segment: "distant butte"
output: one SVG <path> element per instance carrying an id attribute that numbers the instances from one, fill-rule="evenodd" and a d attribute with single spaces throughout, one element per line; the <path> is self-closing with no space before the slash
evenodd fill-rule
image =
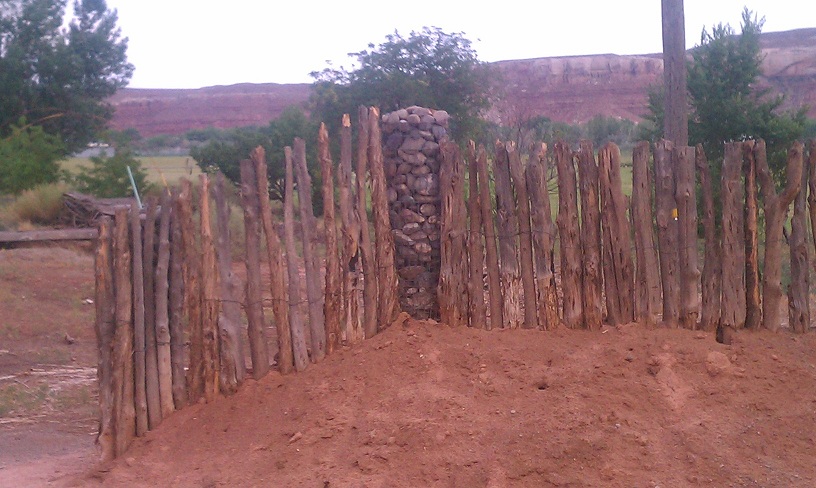
<path id="1" fill-rule="evenodd" d="M 542 115 L 557 121 L 573 123 L 586 121 L 598 114 L 640 121 L 646 110 L 648 86 L 662 82 L 662 54 L 641 55 L 618 55 L 610 54 L 500 61 L 492 63 L 502 73 L 508 96 L 506 101 L 493 107 L 488 116 L 495 120 L 509 122 L 512 118 Z M 208 87 L 197 89 L 122 89 L 109 100 L 117 111 L 111 125 L 116 129 L 136 128 L 145 137 L 163 134 L 181 134 L 191 129 L 211 127 L 226 128 L 265 124 L 280 115 L 285 108 L 294 105 L 305 107 L 311 92 L 311 84 L 279 84 L 267 83 Z M 816 28 L 762 34 L 763 74 L 759 84 L 770 88 L 772 92 L 786 94 L 786 108 L 809 106 L 809 117 L 816 118 Z"/>

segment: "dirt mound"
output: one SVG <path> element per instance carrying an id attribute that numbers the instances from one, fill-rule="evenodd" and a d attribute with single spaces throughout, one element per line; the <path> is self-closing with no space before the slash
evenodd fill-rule
<path id="1" fill-rule="evenodd" d="M 816 336 L 795 337 L 785 334 L 741 333 L 732 346 L 718 345 L 710 334 L 680 330 L 647 330 L 632 325 L 596 333 L 561 330 L 552 332 L 455 330 L 435 323 L 407 321 L 352 349 L 343 350 L 301 374 L 282 377 L 273 373 L 259 382 L 249 381 L 237 395 L 180 411 L 135 444 L 126 457 L 73 481 L 74 485 L 135 486 L 298 486 L 310 487 L 399 486 L 503 487 L 508 486 L 816 486 L 816 464 L 813 457 L 816 425 Z"/>

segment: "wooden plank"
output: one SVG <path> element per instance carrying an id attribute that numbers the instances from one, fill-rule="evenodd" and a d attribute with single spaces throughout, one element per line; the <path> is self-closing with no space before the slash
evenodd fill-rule
<path id="1" fill-rule="evenodd" d="M 554 145 L 555 158 L 558 174 L 559 208 L 556 222 L 558 227 L 560 239 L 560 267 L 563 298 L 563 311 L 562 316 L 564 324 L 569 328 L 581 328 L 584 323 L 582 301 L 582 286 L 581 282 L 582 274 L 582 249 L 579 236 L 577 190 L 575 166 L 570 148 L 564 143 L 559 142 Z"/>
<path id="2" fill-rule="evenodd" d="M 634 232 L 636 259 L 635 320 L 648 325 L 654 325 L 658 320 L 662 302 L 660 272 L 655 241 L 652 187 L 653 181 L 649 167 L 650 151 L 649 143 L 644 141 L 637 144 L 633 151 L 633 184 L 631 210 Z"/>
<path id="3" fill-rule="evenodd" d="M 742 142 L 725 143 L 721 185 L 722 224 L 721 259 L 722 263 L 721 286 L 721 314 L 717 334 L 722 342 L 730 343 L 734 331 L 744 326 L 746 309 L 745 282 L 745 261 L 743 207 L 744 203 L 743 194 L 744 188 L 740 180 L 740 174 L 742 166 Z M 779 293 L 781 297 L 781 284 Z M 781 239 L 781 227 L 779 233 Z"/>
<path id="4" fill-rule="evenodd" d="M 591 330 L 599 330 L 603 320 L 603 287 L 601 241 L 601 229 L 599 191 L 599 170 L 596 162 L 592 144 L 588 141 L 581 141 L 578 157 L 579 184 L 581 204 L 580 209 L 581 220 L 580 233 L 582 252 L 582 278 L 584 327 Z"/>
<path id="5" fill-rule="evenodd" d="M 525 173 L 519 152 L 514 142 L 508 142 L 506 148 L 508 155 L 509 168 L 512 182 L 516 197 L 516 207 L 519 236 L 519 255 L 521 276 L 523 291 L 524 317 L 523 328 L 530 329 L 539 328 L 537 313 L 537 302 L 534 273 L 531 223 L 530 218 L 530 203 Z"/>
<path id="6" fill-rule="evenodd" d="M 477 152 L 475 143 L 471 140 L 468 147 L 468 156 L 467 160 L 469 183 L 468 210 L 469 224 L 469 232 L 467 238 L 467 247 L 469 255 L 469 276 L 468 288 L 470 312 L 469 326 L 482 329 L 486 328 L 487 322 L 484 289 L 484 248 L 482 232 L 482 215 L 477 163 Z"/>
<path id="7" fill-rule="evenodd" d="M 92 240 L 96 239 L 99 233 L 97 228 L 79 228 L 75 229 L 42 230 L 30 231 L 0 231 L 0 245 L 6 244 L 32 242 L 53 241 Z"/>
<path id="8" fill-rule="evenodd" d="M 469 295 L 467 290 L 468 278 L 468 259 L 466 245 L 466 217 L 464 201 L 464 182 L 461 159 L 458 147 L 454 142 L 443 142 L 441 149 L 440 189 L 441 197 L 441 226 L 440 238 L 441 260 L 438 293 L 441 322 L 452 327 L 467 326 L 469 313 L 468 301 Z"/>
<path id="9" fill-rule="evenodd" d="M 498 236 L 499 266 L 501 285 L 503 290 L 502 313 L 503 322 L 500 326 L 514 329 L 520 327 L 524 321 L 523 301 L 523 291 L 517 251 L 518 231 L 518 221 L 515 210 L 516 205 L 512 190 L 509 167 L 508 154 L 503 142 L 497 141 L 495 145 L 495 154 L 493 162 L 493 172 L 495 180 L 496 218 L 496 228 Z"/>
<path id="10" fill-rule="evenodd" d="M 664 324 L 670 327 L 675 327 L 679 325 L 679 271 L 677 243 L 678 236 L 677 225 L 677 205 L 675 199 L 675 184 L 674 173 L 671 163 L 672 143 L 662 139 L 655 144 L 654 153 L 655 200 L 660 272 L 663 295 L 663 313 L 662 320 Z"/>

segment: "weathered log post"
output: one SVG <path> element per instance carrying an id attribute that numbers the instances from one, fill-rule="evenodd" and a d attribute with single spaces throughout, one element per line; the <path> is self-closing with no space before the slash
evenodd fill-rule
<path id="1" fill-rule="evenodd" d="M 361 228 L 361 252 L 363 272 L 363 282 L 364 286 L 363 295 L 364 310 L 363 314 L 363 329 L 365 338 L 373 337 L 377 332 L 377 321 L 379 304 L 377 303 L 378 291 L 376 259 L 373 245 L 367 208 L 367 197 L 369 193 L 367 184 L 369 132 L 368 108 L 360 106 L 358 110 L 358 137 L 356 166 L 357 213 Z"/>
<path id="2" fill-rule="evenodd" d="M 133 334 L 133 356 L 132 361 L 134 369 L 134 391 L 136 422 L 136 436 L 142 436 L 149 430 L 146 385 L 146 363 L 145 358 L 146 340 L 145 321 L 143 247 L 140 208 L 137 202 L 133 201 L 130 210 L 130 225 L 132 269 L 132 300 L 133 316 L 132 320 Z"/>
<path id="3" fill-rule="evenodd" d="M 695 163 L 700 176 L 703 210 L 703 221 L 705 245 L 704 265 L 701 278 L 702 288 L 701 292 L 702 302 L 700 320 L 700 328 L 707 331 L 714 330 L 720 322 L 721 275 L 722 255 L 720 237 L 716 227 L 712 180 L 710 168 L 702 144 L 697 144 L 695 154 Z"/>
<path id="4" fill-rule="evenodd" d="M 745 259 L 743 211 L 743 186 L 740 180 L 740 173 L 742 166 L 742 142 L 726 143 L 722 171 L 722 188 L 721 192 L 722 212 L 722 234 L 721 317 L 718 332 L 724 343 L 730 343 L 734 331 L 744 327 L 746 308 L 745 281 L 744 277 L 745 267 Z"/>
<path id="5" fill-rule="evenodd" d="M 625 324 L 634 321 L 634 267 L 631 251 L 631 227 L 627 215 L 628 204 L 623 192 L 620 170 L 620 151 L 617 145 L 610 142 L 599 151 L 599 161 L 601 200 L 601 216 L 603 235 L 604 279 L 607 308 L 607 322 L 611 325 Z"/>
<path id="6" fill-rule="evenodd" d="M 441 199 L 441 262 L 438 289 L 438 298 L 441 322 L 453 327 L 467 326 L 469 322 L 468 259 L 466 246 L 467 226 L 464 199 L 464 179 L 461 156 L 455 142 L 443 142 L 441 149 L 440 188 Z"/>
<path id="7" fill-rule="evenodd" d="M 809 213 L 811 225 L 811 232 L 816 234 L 816 138 L 809 143 L 808 150 L 808 159 L 807 163 L 808 171 L 808 185 L 809 191 L 807 199 Z M 813 238 L 814 247 L 816 247 L 816 237 Z"/>
<path id="8" fill-rule="evenodd" d="M 318 157 L 321 165 L 322 185 L 326 255 L 325 280 L 325 295 L 323 313 L 325 318 L 326 352 L 331 353 L 340 347 L 341 341 L 341 322 L 343 318 L 342 301 L 340 260 L 337 239 L 337 231 L 335 210 L 333 164 L 329 148 L 329 136 L 325 124 L 321 123 L 318 136 Z"/>
<path id="9" fill-rule="evenodd" d="M 697 219 L 695 161 L 695 150 L 691 147 L 675 147 L 672 156 L 676 181 L 676 188 L 675 199 L 678 211 L 678 257 L 680 284 L 679 288 L 680 296 L 679 319 L 682 326 L 688 329 L 696 329 L 700 311 L 699 283 L 700 277 L 697 243 Z"/>
<path id="10" fill-rule="evenodd" d="M 349 114 L 343 114 L 340 137 L 340 163 L 338 167 L 337 178 L 340 216 L 341 220 L 341 254 L 340 261 L 342 273 L 342 295 L 343 317 L 342 340 L 350 344 L 354 344 L 364 339 L 362 296 L 362 274 L 361 227 L 354 199 L 352 177 L 352 131 L 350 118 Z"/>
<path id="11" fill-rule="evenodd" d="M 309 361 L 307 350 L 306 331 L 303 317 L 309 314 L 304 310 L 306 304 L 301 295 L 301 285 L 294 231 L 294 177 L 292 148 L 287 146 L 284 150 L 285 158 L 285 184 L 284 207 L 284 235 L 287 259 L 289 311 L 289 323 L 292 336 L 295 371 L 302 371 L 307 368 Z"/>
<path id="12" fill-rule="evenodd" d="M 532 241 L 534 252 L 535 281 L 537 296 L 537 319 L 540 327 L 546 330 L 551 330 L 557 328 L 560 322 L 558 307 L 557 287 L 554 270 L 554 251 L 555 229 L 552 220 L 549 190 L 547 184 L 547 144 L 540 143 L 532 146 L 526 172 L 527 187 L 530 199 L 530 210 Z"/>
<path id="13" fill-rule="evenodd" d="M 171 357 L 172 383 L 172 391 L 173 403 L 176 410 L 183 408 L 187 403 L 187 387 L 185 369 L 186 364 L 185 351 L 186 334 L 183 320 L 185 292 L 184 277 L 185 273 L 184 256 L 185 252 L 180 211 L 182 205 L 179 192 L 177 188 L 172 191 L 171 204 L 171 246 L 169 304 L 169 325 Z"/>
<path id="14" fill-rule="evenodd" d="M 160 209 L 157 263 L 155 271 L 155 303 L 156 317 L 155 321 L 157 354 L 157 364 L 161 412 L 162 418 L 166 417 L 174 411 L 174 405 L 172 391 L 171 343 L 169 312 L 169 281 L 170 247 L 171 196 L 169 191 L 164 191 L 161 198 Z"/>
<path id="15" fill-rule="evenodd" d="M 202 292 L 202 317 L 203 365 L 202 369 L 204 388 L 204 395 L 207 402 L 214 401 L 219 391 L 220 362 L 219 331 L 218 323 L 220 307 L 220 297 L 218 293 L 218 268 L 216 263 L 215 248 L 213 240 L 210 211 L 210 203 L 209 178 L 205 173 L 199 176 L 200 182 L 200 227 L 202 258 L 201 274 Z"/>
<path id="16" fill-rule="evenodd" d="M 186 383 L 188 387 L 187 392 L 187 400 L 191 403 L 196 403 L 203 394 L 203 378 L 200 373 L 200 368 L 203 364 L 203 354 L 201 332 L 201 312 L 200 253 L 194 229 L 192 199 L 192 186 L 189 180 L 182 178 L 181 182 L 181 191 L 177 200 L 176 208 L 181 228 L 181 239 L 184 250 L 184 300 L 187 313 L 187 326 L 189 333 L 190 348 Z"/>
<path id="17" fill-rule="evenodd" d="M 506 147 L 512 184 L 516 194 L 516 208 L 519 230 L 519 255 L 521 276 L 523 292 L 524 316 L 523 328 L 532 329 L 541 327 L 537 317 L 537 301 L 534 275 L 530 202 L 525 172 L 518 149 L 514 142 L 508 142 Z"/>
<path id="18" fill-rule="evenodd" d="M 99 234 L 96 242 L 95 265 L 95 331 L 98 351 L 97 374 L 99 389 L 99 426 L 97 443 L 100 447 L 101 461 L 109 461 L 115 457 L 115 423 L 113 376 L 114 366 L 112 354 L 116 324 L 116 301 L 114 289 L 114 278 L 111 218 L 103 215 L 98 224 Z"/>
<path id="19" fill-rule="evenodd" d="M 591 141 L 581 141 L 578 156 L 578 165 L 581 208 L 580 243 L 582 247 L 582 295 L 584 327 L 591 330 L 596 330 L 600 328 L 603 321 L 603 304 L 602 300 L 603 286 L 601 244 L 601 229 L 599 199 L 599 171 L 595 159 L 593 147 Z"/>
<path id="20" fill-rule="evenodd" d="M 490 195 L 490 182 L 488 171 L 486 151 L 484 145 L 479 145 L 476 160 L 479 184 L 479 192 L 481 207 L 481 220 L 484 231 L 486 264 L 488 280 L 489 302 L 490 317 L 485 328 L 489 330 L 493 328 L 502 328 L 504 323 L 503 318 L 503 292 L 500 279 L 496 233 L 493 216 L 493 207 Z"/>
<path id="21" fill-rule="evenodd" d="M 250 159 L 240 161 L 241 187 L 241 199 L 244 216 L 245 235 L 246 295 L 245 309 L 247 316 L 247 330 L 252 366 L 253 378 L 259 379 L 265 376 L 269 370 L 269 354 L 265 328 L 266 324 L 263 310 L 260 268 L 260 227 L 258 217 L 259 208 L 257 178 L 255 166 Z"/>
<path id="22" fill-rule="evenodd" d="M 746 141 L 743 145 L 743 172 L 745 180 L 745 205 L 744 209 L 745 251 L 745 275 L 746 309 L 745 328 L 757 329 L 762 321 L 760 282 L 758 251 L 758 213 L 757 190 L 757 172 L 756 163 L 753 151 L 754 141 Z"/>
<path id="23" fill-rule="evenodd" d="M 143 234 L 143 257 L 144 291 L 145 337 L 145 360 L 147 408 L 149 429 L 154 430 L 162 421 L 158 371 L 158 352 L 156 340 L 155 272 L 155 249 L 156 225 L 158 214 L 158 202 L 156 196 L 151 196 L 147 198 Z"/>
<path id="24" fill-rule="evenodd" d="M 486 328 L 487 322 L 484 289 L 484 247 L 482 239 L 482 221 L 480 192 L 477 163 L 477 152 L 475 143 L 471 140 L 468 147 L 467 160 L 469 184 L 468 203 L 468 210 L 469 224 L 467 240 L 467 248 L 469 256 L 469 277 L 468 286 L 470 317 L 469 326 L 482 329 Z"/>
<path id="25" fill-rule="evenodd" d="M 522 325 L 524 320 L 523 307 L 523 290 L 520 271 L 517 246 L 518 236 L 518 221 L 515 210 L 516 204 L 514 199 L 510 177 L 508 154 L 504 143 L 497 141 L 495 145 L 495 152 L 493 162 L 493 172 L 495 180 L 496 218 L 496 227 L 498 236 L 501 285 L 503 290 L 502 315 L 504 322 L 501 326 L 513 329 L 518 328 Z"/>
<path id="26" fill-rule="evenodd" d="M 112 352 L 113 426 L 114 454 L 118 457 L 125 453 L 136 435 L 136 422 L 134 368 L 134 350 L 132 253 L 129 238 L 129 220 L 127 207 L 120 207 L 115 210 L 114 247 L 113 267 L 114 271 L 115 308 L 115 329 Z"/>
<path id="27" fill-rule="evenodd" d="M 765 140 L 759 139 L 754 146 L 754 154 L 757 165 L 758 180 L 760 181 L 762 195 L 765 202 L 766 240 L 763 281 L 762 285 L 763 291 L 763 327 L 776 332 L 781 327 L 781 300 L 782 296 L 781 277 L 781 259 L 783 235 L 783 225 L 787 217 L 788 209 L 799 190 L 802 181 L 803 161 L 803 145 L 797 141 L 788 152 L 786 170 L 786 184 L 781 194 L 777 194 L 767 160 Z M 725 294 L 728 284 L 723 280 L 723 291 Z"/>
<path id="28" fill-rule="evenodd" d="M 675 199 L 675 181 L 671 155 L 673 148 L 673 144 L 665 139 L 655 143 L 654 152 L 655 201 L 660 272 L 663 297 L 663 323 L 671 328 L 679 325 L 679 284 L 678 241 L 677 205 Z"/>
<path id="29" fill-rule="evenodd" d="M 634 231 L 636 258 L 635 301 L 635 320 L 650 325 L 656 324 L 661 310 L 661 286 L 660 271 L 654 233 L 652 186 L 653 181 L 649 167 L 650 149 L 648 142 L 642 141 L 636 145 L 633 151 L 633 182 L 631 212 Z"/>
<path id="30" fill-rule="evenodd" d="M 806 333 L 810 326 L 809 287 L 809 261 L 808 256 L 807 201 L 809 165 L 804 165 L 802 173 L 802 181 L 800 190 L 795 198 L 793 217 L 791 221 L 790 250 L 790 282 L 788 290 L 788 309 L 789 323 L 792 330 L 797 333 Z"/>
<path id="31" fill-rule="evenodd" d="M 579 235 L 576 173 L 572 153 L 570 149 L 565 143 L 557 142 L 554 147 L 555 159 L 558 172 L 559 208 L 556 222 L 559 230 L 560 240 L 560 264 L 563 299 L 563 321 L 567 328 L 579 328 L 584 327 L 584 311 L 582 303 L 582 248 Z"/>

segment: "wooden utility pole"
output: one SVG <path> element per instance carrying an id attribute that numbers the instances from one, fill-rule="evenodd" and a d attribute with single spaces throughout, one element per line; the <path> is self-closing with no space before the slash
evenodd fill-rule
<path id="1" fill-rule="evenodd" d="M 664 137 L 674 143 L 676 147 L 688 146 L 687 79 L 685 53 L 685 25 L 683 0 L 661 0 L 662 10 L 662 26 L 664 69 Z"/>

